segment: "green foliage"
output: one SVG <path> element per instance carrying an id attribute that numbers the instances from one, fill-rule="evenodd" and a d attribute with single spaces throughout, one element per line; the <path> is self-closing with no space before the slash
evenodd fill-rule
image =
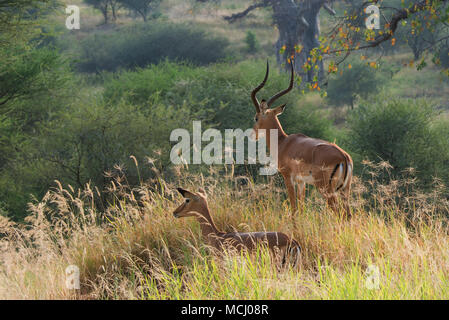
<path id="1" fill-rule="evenodd" d="M 150 105 L 155 98 L 153 94 L 157 91 L 157 101 L 165 105 L 179 107 L 185 104 L 204 121 L 220 129 L 235 128 L 247 129 L 252 127 L 255 110 L 250 98 L 251 90 L 264 78 L 264 61 L 246 62 L 235 64 L 218 64 L 207 67 L 197 68 L 190 66 L 166 62 L 157 66 L 153 65 L 135 72 L 123 72 L 118 77 L 106 81 L 104 94 L 105 100 L 112 104 L 119 102 L 123 99 L 128 103 L 141 106 Z M 278 100 L 278 104 L 287 103 L 285 114 L 281 116 L 284 129 L 290 133 L 300 132 L 320 138 L 331 138 L 331 123 L 321 112 L 311 105 L 302 105 L 300 92 L 293 91 Z M 271 71 L 269 81 L 257 96 L 267 98 L 284 89 L 288 86 L 288 77 L 286 73 L 278 73 L 275 69 Z"/>
<path id="2" fill-rule="evenodd" d="M 0 30 L 2 31 L 0 35 L 0 45 L 5 39 L 16 41 L 17 39 L 27 35 L 32 27 L 39 27 L 41 21 L 38 19 L 43 17 L 47 14 L 54 11 L 54 10 L 59 4 L 57 0 L 43 0 L 39 1 L 31 0 L 2 0 L 0 3 Z"/>
<path id="3" fill-rule="evenodd" d="M 379 88 L 383 83 L 383 78 L 380 72 L 367 65 L 365 62 L 355 61 L 353 63 L 340 66 L 342 72 L 330 78 L 327 90 L 327 95 L 330 102 L 336 105 L 342 105 L 347 104 L 353 107 L 356 97 L 367 98 L 372 93 L 377 93 Z"/>
<path id="4" fill-rule="evenodd" d="M 246 46 L 247 51 L 251 53 L 255 53 L 255 51 L 259 48 L 259 44 L 255 34 L 251 31 L 249 29 L 246 34 L 245 40 Z"/>
<path id="5" fill-rule="evenodd" d="M 155 64 L 165 59 L 181 61 L 188 61 L 196 65 L 204 65 L 224 59 L 226 55 L 226 48 L 229 43 L 226 39 L 212 36 L 201 30 L 190 26 L 179 24 L 147 23 L 149 24 L 138 24 L 128 27 L 120 28 L 113 32 L 105 34 L 94 34 L 86 38 L 81 45 L 80 62 L 78 66 L 81 71 L 96 72 L 103 70 L 112 71 L 122 68 L 128 68 L 143 67 L 150 64 Z"/>
<path id="6" fill-rule="evenodd" d="M 294 133 L 302 133 L 311 137 L 334 141 L 333 140 L 336 136 L 336 132 L 328 115 L 325 111 L 318 109 L 313 104 L 302 104 L 297 104 L 291 107 L 286 107 L 284 113 L 278 117 L 289 134 Z"/>
<path id="7" fill-rule="evenodd" d="M 34 99 L 37 95 L 41 95 L 49 94 L 51 90 L 55 90 L 64 83 L 63 73 L 55 71 L 59 68 L 63 68 L 63 62 L 59 53 L 53 49 L 47 48 L 38 49 L 34 47 L 30 49 L 28 44 L 20 44 L 0 49 L 0 56 L 3 62 L 0 68 L 0 105 L 4 109 L 8 103 L 12 103 L 16 99 L 21 98 Z M 54 79 L 55 75 L 59 78 Z"/>
<path id="8" fill-rule="evenodd" d="M 123 165 L 131 170 L 128 177 L 130 184 L 134 185 L 139 183 L 133 162 L 129 157 L 133 155 L 140 161 L 146 160 L 146 156 L 159 159 L 158 167 L 167 165 L 169 161 L 170 137 L 171 131 L 176 128 L 182 128 L 189 117 L 189 110 L 185 108 L 176 109 L 158 104 L 153 104 L 148 108 L 144 110 L 138 107 L 123 103 L 111 105 L 99 101 L 94 104 L 87 102 L 69 109 L 58 119 L 51 122 L 38 140 L 40 156 L 45 167 L 47 175 L 80 188 L 89 181 L 102 190 L 108 180 L 103 173 L 112 170 L 116 164 Z M 141 173 L 143 178 L 148 178 L 151 174 L 147 171 Z M 149 170 L 150 166 L 143 166 L 141 170 Z M 161 158 L 155 153 L 162 153 Z"/>
<path id="9" fill-rule="evenodd" d="M 55 116 L 58 110 L 66 101 L 66 90 L 71 73 L 65 60 L 58 51 L 51 47 L 44 46 L 44 41 L 48 36 L 39 25 L 40 21 L 35 19 L 44 12 L 51 12 L 53 1 L 38 2 L 34 8 L 32 1 L 20 1 L 14 6 L 15 20 L 7 26 L 9 33 L 0 35 L 0 95 L 0 207 L 3 214 L 9 214 L 18 217 L 25 214 L 26 203 L 31 200 L 30 194 L 37 190 L 42 181 L 34 178 L 41 174 L 30 169 L 35 162 L 35 154 L 36 146 L 32 140 L 40 134 L 42 128 L 48 120 Z"/>
<path id="10" fill-rule="evenodd" d="M 449 184 L 449 170 L 446 169 L 449 168 L 449 120 L 446 116 L 446 118 L 439 118 L 432 124 L 431 131 L 434 139 L 433 142 L 435 145 L 434 150 L 439 154 L 431 160 L 436 162 L 436 166 L 441 169 L 437 175 L 447 183 L 445 184 Z"/>
<path id="11" fill-rule="evenodd" d="M 111 2 L 111 0 L 84 0 L 84 2 L 90 5 L 99 10 L 100 10 L 103 15 L 104 19 L 104 23 L 107 24 L 109 20 L 109 9 Z"/>
<path id="12" fill-rule="evenodd" d="M 127 8 L 133 11 L 141 16 L 144 21 L 147 21 L 147 18 L 150 13 L 151 12 L 157 10 L 162 0 L 118 0 L 119 3 L 126 8 Z"/>
<path id="13" fill-rule="evenodd" d="M 347 141 L 351 148 L 363 157 L 375 162 L 383 160 L 387 161 L 393 166 L 392 173 L 392 178 L 398 178 L 409 168 L 414 168 L 421 182 L 426 186 L 432 182 L 433 177 L 447 177 L 447 164 L 449 160 L 449 148 L 447 144 L 448 132 L 449 127 L 447 123 L 434 127 L 433 123 L 436 115 L 432 108 L 421 101 L 397 100 L 385 99 L 385 101 L 378 101 L 371 104 L 364 103 L 351 113 L 349 119 L 349 125 L 350 131 L 347 136 Z"/>

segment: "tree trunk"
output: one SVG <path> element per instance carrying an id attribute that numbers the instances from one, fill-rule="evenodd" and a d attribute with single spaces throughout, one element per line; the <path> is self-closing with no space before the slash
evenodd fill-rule
<path id="1" fill-rule="evenodd" d="M 116 13 L 116 5 L 117 5 L 115 1 L 110 1 L 110 5 L 111 7 L 113 20 L 115 21 L 117 20 Z"/>
<path id="2" fill-rule="evenodd" d="M 109 20 L 108 19 L 108 10 L 107 5 L 103 10 L 102 8 L 102 13 L 104 17 L 104 23 L 105 25 L 108 24 Z"/>
<path id="3" fill-rule="evenodd" d="M 319 37 L 320 33 L 319 18 L 319 11 L 324 2 L 321 0 L 307 0 L 295 2 L 292 0 L 279 0 L 273 2 L 273 17 L 279 31 L 279 37 L 275 45 L 278 64 L 285 64 L 286 71 L 290 68 L 286 63 L 289 57 L 294 57 L 296 73 L 302 77 L 302 81 L 309 83 L 314 82 L 314 76 L 319 81 L 324 80 L 323 61 L 316 61 L 320 70 L 316 70 L 313 64 L 309 70 L 302 68 L 310 56 L 310 51 L 315 48 L 319 47 Z"/>
<path id="4" fill-rule="evenodd" d="M 146 9 L 140 9 L 142 10 L 138 10 L 138 12 L 141 16 L 144 22 L 148 21 L 147 20 L 147 16 L 148 14 Z"/>

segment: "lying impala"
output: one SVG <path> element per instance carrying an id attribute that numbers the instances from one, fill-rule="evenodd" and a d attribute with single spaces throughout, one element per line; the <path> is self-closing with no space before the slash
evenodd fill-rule
<path id="1" fill-rule="evenodd" d="M 291 77 L 289 87 L 271 97 L 268 101 L 264 100 L 258 101 L 256 94 L 266 83 L 269 72 L 269 65 L 267 60 L 267 67 L 264 79 L 251 93 L 251 97 L 256 109 L 254 131 L 258 140 L 260 128 L 267 130 L 266 139 L 267 145 L 270 149 L 270 135 L 268 130 L 277 128 L 278 138 L 278 170 L 282 174 L 294 213 L 297 209 L 296 196 L 300 204 L 304 194 L 305 184 L 312 184 L 317 188 L 327 201 L 328 205 L 337 213 L 338 207 L 338 195 L 343 198 L 344 209 L 348 217 L 350 216 L 349 199 L 353 165 L 350 155 L 335 144 L 318 139 L 312 138 L 300 133 L 288 135 L 283 130 L 278 118 L 285 108 L 285 104 L 272 109 L 269 109 L 277 99 L 287 93 L 293 88 L 294 78 L 293 62 L 291 66 Z M 298 184 L 296 195 L 295 188 Z"/>
<path id="2" fill-rule="evenodd" d="M 242 233 L 238 232 L 226 233 L 222 232 L 217 229 L 211 216 L 208 206 L 206 193 L 202 188 L 197 194 L 180 188 L 176 188 L 186 200 L 173 212 L 174 218 L 189 217 L 196 217 L 200 225 L 203 236 L 208 244 L 218 250 L 222 250 L 224 247 L 229 246 L 240 250 L 245 249 L 250 251 L 255 249 L 258 244 L 266 245 L 274 252 L 278 249 L 282 254 L 284 263 L 291 257 L 296 264 L 300 257 L 300 246 L 296 240 L 292 239 L 282 232 L 252 232 Z"/>

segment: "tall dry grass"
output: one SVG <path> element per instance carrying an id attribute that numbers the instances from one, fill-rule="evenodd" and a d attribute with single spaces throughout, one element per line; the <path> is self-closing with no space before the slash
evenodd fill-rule
<path id="1" fill-rule="evenodd" d="M 126 176 L 119 166 L 112 175 L 109 189 L 102 192 L 87 185 L 82 191 L 58 184 L 40 201 L 30 204 L 30 214 L 25 224 L 17 224 L 0 216 L 0 299 L 7 299 L 302 299 L 449 299 L 449 243 L 447 222 L 449 207 L 446 188 L 436 181 L 434 190 L 428 193 L 419 192 L 413 177 L 382 184 L 382 175 L 388 175 L 388 163 L 375 164 L 366 162 L 365 169 L 372 179 L 364 183 L 355 178 L 352 200 L 353 216 L 349 221 L 343 220 L 328 210 L 319 195 L 312 190 L 304 205 L 304 212 L 297 216 L 297 227 L 293 226 L 284 190 L 275 178 L 268 178 L 265 183 L 254 183 L 249 179 L 211 172 L 209 176 L 191 176 L 181 168 L 177 171 L 178 181 L 175 186 L 160 177 L 132 189 L 126 182 Z M 193 219 L 173 219 L 172 211 L 181 200 L 174 190 L 177 185 L 194 190 L 201 186 L 206 189 L 212 213 L 218 227 L 224 231 L 279 230 L 291 235 L 300 242 L 303 250 L 300 266 L 279 269 L 266 250 L 262 248 L 252 255 L 227 253 L 223 257 L 212 254 L 202 241 L 199 226 Z M 80 268 L 81 290 L 67 290 L 65 269 L 70 264 Z M 369 282 L 373 275 L 370 270 L 379 270 L 379 277 Z"/>

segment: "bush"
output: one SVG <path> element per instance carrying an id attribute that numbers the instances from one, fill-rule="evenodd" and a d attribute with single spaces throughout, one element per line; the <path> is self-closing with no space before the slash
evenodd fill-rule
<path id="1" fill-rule="evenodd" d="M 180 106 L 187 104 L 196 115 L 211 125 L 215 125 L 218 129 L 239 128 L 245 129 L 253 126 L 255 110 L 250 98 L 251 90 L 264 78 L 265 68 L 265 61 L 247 61 L 235 64 L 220 64 L 199 68 L 167 62 L 157 66 L 153 66 L 133 72 L 123 72 L 118 77 L 106 80 L 105 85 L 104 98 L 112 104 L 117 103 L 123 99 L 128 103 L 144 107 L 152 103 L 156 92 L 157 100 L 165 105 L 172 106 Z M 287 133 L 299 132 L 319 138 L 331 138 L 331 124 L 321 112 L 312 106 L 303 106 L 301 94 L 297 91 L 293 91 L 276 101 L 278 104 L 287 103 L 286 111 L 281 120 Z M 276 72 L 276 68 L 272 67 L 268 82 L 257 96 L 266 98 L 288 87 L 288 74 Z"/>
<path id="2" fill-rule="evenodd" d="M 171 24 L 151 23 L 149 24 L 137 24 L 130 27 L 125 27 L 117 30 L 112 33 L 95 34 L 84 39 L 81 44 L 80 61 L 78 65 L 79 70 L 87 72 L 114 71 L 120 68 L 128 69 L 138 67 L 144 67 L 150 64 L 155 64 L 165 59 L 190 62 L 196 65 L 205 65 L 222 60 L 226 57 L 226 49 L 229 40 L 212 36 L 201 30 L 182 24 Z"/>
<path id="3" fill-rule="evenodd" d="M 339 106 L 344 104 L 349 105 L 353 108 L 355 100 L 358 96 L 365 99 L 371 93 L 375 93 L 382 84 L 383 77 L 380 72 L 372 68 L 365 63 L 359 61 L 355 61 L 341 66 L 342 72 L 330 78 L 327 90 L 328 99 L 333 104 Z"/>
<path id="4" fill-rule="evenodd" d="M 245 40 L 246 46 L 246 50 L 251 53 L 255 53 L 255 51 L 259 48 L 259 44 L 255 34 L 252 31 L 248 30 L 246 34 Z"/>
<path id="5" fill-rule="evenodd" d="M 424 103 L 406 100 L 387 100 L 379 101 L 372 104 L 363 104 L 351 113 L 348 120 L 350 131 L 347 136 L 350 148 L 358 153 L 364 158 L 374 161 L 388 161 L 392 167 L 392 179 L 398 178 L 410 168 L 416 169 L 416 174 L 425 187 L 429 185 L 435 176 L 440 177 L 447 177 L 447 165 L 449 158 L 449 148 L 447 142 L 449 124 L 435 126 L 436 113 L 432 108 Z"/>
<path id="6" fill-rule="evenodd" d="M 438 156 L 435 156 L 433 160 L 437 162 L 437 166 L 443 170 L 439 173 L 439 177 L 445 181 L 448 186 L 449 184 L 449 170 L 446 169 L 449 168 L 449 118 L 442 118 L 436 120 L 431 129 L 434 139 L 435 147 L 434 149 L 438 152 Z"/>
<path id="7" fill-rule="evenodd" d="M 128 175 L 130 179 L 129 183 L 135 185 L 139 183 L 139 178 L 146 179 L 154 175 L 151 166 L 144 166 L 145 172 L 140 172 L 141 176 L 134 170 L 135 166 L 129 156 L 134 155 L 139 162 L 149 158 L 151 163 L 157 160 L 158 170 L 169 164 L 170 134 L 173 129 L 184 127 L 190 116 L 187 108 L 174 109 L 160 104 L 154 104 L 146 110 L 142 110 L 138 107 L 122 103 L 115 105 L 108 105 L 101 101 L 96 103 L 84 103 L 79 107 L 75 107 L 69 110 L 58 120 L 48 124 L 46 132 L 36 141 L 41 152 L 40 157 L 43 166 L 39 172 L 43 175 L 49 177 L 48 181 L 52 182 L 54 178 L 81 188 L 89 181 L 102 190 L 108 180 L 104 173 L 113 169 L 118 164 L 131 169 Z"/>

